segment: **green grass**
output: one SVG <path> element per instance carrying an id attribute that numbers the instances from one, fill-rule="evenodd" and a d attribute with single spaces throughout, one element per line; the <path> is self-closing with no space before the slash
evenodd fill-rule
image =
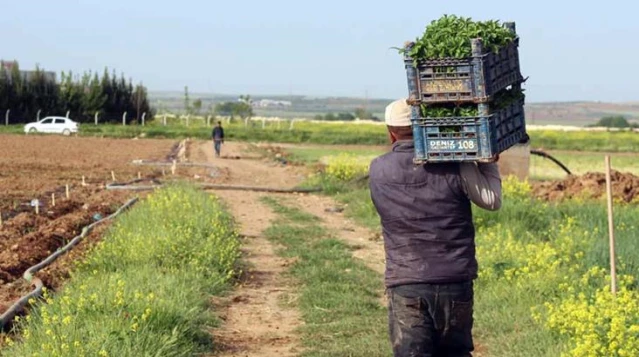
<path id="1" fill-rule="evenodd" d="M 382 147 L 371 146 L 370 148 L 362 147 L 352 147 L 347 149 L 338 147 L 301 147 L 287 148 L 286 150 L 290 155 L 290 159 L 297 162 L 309 164 L 320 162 L 323 158 L 338 155 L 346 151 L 355 155 L 367 157 L 374 156 L 379 156 L 389 149 Z"/>
<path id="2" fill-rule="evenodd" d="M 267 204 L 272 208 L 274 212 L 281 216 L 281 218 L 285 219 L 289 222 L 302 223 L 316 223 L 320 221 L 318 217 L 298 209 L 288 206 L 280 204 L 279 201 L 272 197 L 267 196 L 262 198 L 262 201 Z"/>
<path id="3" fill-rule="evenodd" d="M 101 243 L 89 253 L 86 261 L 78 265 L 69 281 L 62 290 L 52 295 L 49 292 L 45 302 L 38 303 L 27 319 L 18 322 L 18 340 L 3 349 L 2 356 L 191 356 L 201 352 L 210 352 L 212 348 L 210 335 L 205 331 L 216 324 L 209 305 L 209 295 L 222 293 L 234 275 L 235 263 L 239 253 L 239 242 L 233 228 L 232 219 L 217 200 L 189 186 L 174 186 L 157 191 L 124 215 L 111 227 Z"/>
<path id="4" fill-rule="evenodd" d="M 548 150 L 598 151 L 619 152 L 639 152 L 639 133 L 635 132 L 611 132 L 577 131 L 530 130 L 528 133 L 531 139 L 531 146 Z"/>
<path id="5" fill-rule="evenodd" d="M 346 127 L 335 124 L 318 124 L 307 122 L 295 122 L 293 130 L 289 130 L 288 124 L 282 123 L 280 127 L 271 122 L 264 130 L 259 122 L 251 122 L 247 128 L 243 123 L 234 122 L 224 125 L 226 139 L 230 141 L 299 143 L 334 144 L 364 144 L 375 145 L 384 144 L 386 139 L 384 126 L 368 125 L 350 125 Z M 190 137 L 196 139 L 210 139 L 212 127 L 208 127 L 201 123 L 193 122 L 190 126 L 182 125 L 163 126 L 159 123 L 150 123 L 146 126 L 105 124 L 96 126 L 91 124 L 82 124 L 80 130 L 80 136 L 96 136 L 118 138 L 133 138 L 143 134 L 148 138 L 161 138 L 178 139 Z M 0 126 L 0 133 L 22 133 L 22 125 Z"/>
<path id="6" fill-rule="evenodd" d="M 352 256 L 351 248 L 339 240 L 332 237 L 315 219 L 309 220 L 307 214 L 273 199 L 263 200 L 281 215 L 265 233 L 268 238 L 284 247 L 279 253 L 286 257 L 299 259 L 291 268 L 290 274 L 299 284 L 299 298 L 297 303 L 305 324 L 300 328 L 304 349 L 302 356 L 334 356 L 371 357 L 391 355 L 387 329 L 386 308 L 380 304 L 383 285 L 381 277 Z"/>
<path id="7" fill-rule="evenodd" d="M 21 125 L 11 125 L 7 126 L 3 125 L 0 125 L 0 133 L 5 134 L 24 134 L 23 126 Z"/>
<path id="8" fill-rule="evenodd" d="M 364 124 L 341 124 L 331 123 L 295 122 L 291 131 L 288 122 L 279 123 L 266 123 L 264 130 L 261 122 L 251 122 L 246 128 L 242 122 L 236 121 L 228 124 L 224 123 L 228 140 L 237 141 L 326 144 L 331 145 L 388 145 L 388 135 L 384 125 Z M 604 132 L 531 130 L 529 132 L 532 147 L 550 150 L 600 151 L 619 152 L 639 152 L 639 133 L 629 132 Z M 133 125 L 101 124 L 97 126 L 87 123 L 81 125 L 80 135 L 87 136 L 121 137 L 130 138 L 144 134 L 150 138 L 165 138 L 176 139 L 189 137 L 200 139 L 209 139 L 212 128 L 206 126 L 203 120 L 193 120 L 189 125 L 174 123 L 163 127 L 160 121 L 152 121 L 145 126 Z M 22 133 L 22 125 L 0 126 L 0 133 Z"/>

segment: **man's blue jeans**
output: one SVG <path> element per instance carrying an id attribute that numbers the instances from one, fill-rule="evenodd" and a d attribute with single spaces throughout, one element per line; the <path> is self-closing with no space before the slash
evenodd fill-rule
<path id="1" fill-rule="evenodd" d="M 214 140 L 214 148 L 216 157 L 218 157 L 220 156 L 221 146 L 221 140 Z"/>
<path id="2" fill-rule="evenodd" d="M 416 284 L 394 287 L 387 290 L 389 305 L 389 327 L 394 357 L 472 357 L 471 353 L 474 349 L 472 336 L 473 316 L 473 304 L 474 294 L 472 281 L 462 283 L 446 284 Z"/>

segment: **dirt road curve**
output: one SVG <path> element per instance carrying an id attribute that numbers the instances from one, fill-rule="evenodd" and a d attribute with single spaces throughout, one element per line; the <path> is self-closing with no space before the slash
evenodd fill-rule
<path id="1" fill-rule="evenodd" d="M 222 328 L 214 332 L 214 338 L 222 345 L 216 356 L 296 356 L 302 350 L 294 330 L 302 324 L 298 311 L 287 306 L 285 301 L 295 299 L 295 295 L 283 273 L 290 262 L 274 254 L 276 247 L 260 234 L 269 226 L 274 214 L 258 199 L 265 194 L 243 191 L 217 191 L 216 194 L 226 201 L 241 226 L 241 231 L 244 236 L 244 259 L 249 266 L 246 273 L 246 278 L 230 297 L 216 303 L 224 321 Z M 300 183 L 305 178 L 304 168 L 285 166 L 265 160 L 253 159 L 222 159 L 214 157 L 211 142 L 190 142 L 189 161 L 212 163 L 219 167 L 222 174 L 219 183 L 284 188 L 290 188 Z M 342 213 L 326 212 L 327 208 L 335 207 L 336 203 L 331 198 L 314 195 L 296 195 L 294 200 L 299 207 L 321 218 L 324 225 L 338 237 L 357 248 L 354 254 L 376 271 L 383 272 L 383 250 L 379 241 L 371 240 L 372 232 L 358 226 L 346 219 Z M 246 156 L 246 148 L 243 144 L 227 143 L 222 150 L 223 156 Z"/>

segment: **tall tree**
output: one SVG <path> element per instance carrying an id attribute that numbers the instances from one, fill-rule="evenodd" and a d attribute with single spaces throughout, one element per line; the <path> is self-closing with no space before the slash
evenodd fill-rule
<path id="1" fill-rule="evenodd" d="M 199 115 L 202 108 L 202 100 L 198 98 L 194 102 L 193 100 L 192 109 L 193 114 L 198 115 Z"/>
<path id="2" fill-rule="evenodd" d="M 5 111 L 9 108 L 9 99 L 11 86 L 7 72 L 0 63 L 0 114 L 4 115 Z"/>
<path id="3" fill-rule="evenodd" d="M 61 108 L 64 115 L 68 111 L 70 111 L 70 117 L 73 118 L 73 116 L 81 115 L 82 101 L 82 96 L 81 87 L 78 83 L 74 82 L 73 72 L 66 73 L 62 72 L 61 84 L 60 91 L 60 98 Z"/>
<path id="4" fill-rule="evenodd" d="M 18 65 L 11 63 L 11 70 L 6 70 L 4 65 L 0 65 L 0 114 L 4 114 L 6 109 L 10 109 L 13 122 L 17 119 L 22 122 L 34 120 L 39 110 L 42 115 L 63 115 L 70 111 L 72 119 L 82 122 L 87 121 L 92 121 L 96 112 L 104 114 L 107 120 L 121 117 L 122 113 L 127 112 L 129 118 L 140 117 L 143 113 L 147 113 L 146 118 L 151 121 L 155 114 L 153 108 L 149 105 L 146 89 L 141 84 L 134 87 L 131 79 L 127 82 L 122 74 L 118 79 L 113 70 L 113 75 L 109 75 L 108 68 L 105 68 L 102 78 L 96 73 L 89 71 L 80 76 L 76 75 L 72 72 L 62 72 L 59 82 L 51 80 L 38 65 L 34 71 L 26 72 L 21 72 Z"/>
<path id="5" fill-rule="evenodd" d="M 91 80 L 85 80 L 85 84 L 83 106 L 83 115 L 88 118 L 95 115 L 96 112 L 100 114 L 100 115 L 104 114 L 104 107 L 107 101 L 108 97 L 104 92 L 101 82 L 96 72 Z"/>

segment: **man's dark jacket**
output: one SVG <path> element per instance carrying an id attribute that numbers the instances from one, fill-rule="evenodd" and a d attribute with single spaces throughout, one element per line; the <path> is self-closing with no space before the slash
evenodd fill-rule
<path id="1" fill-rule="evenodd" d="M 386 267 L 385 282 L 387 287 L 416 283 L 453 283 L 471 280 L 477 278 L 477 262 L 475 257 L 474 228 L 472 221 L 471 203 L 463 188 L 458 163 L 446 163 L 419 165 L 413 165 L 414 149 L 412 141 L 398 141 L 393 146 L 392 151 L 373 160 L 370 167 L 370 191 L 372 200 L 381 218 L 386 256 Z"/>
<path id="2" fill-rule="evenodd" d="M 220 126 L 215 126 L 212 132 L 212 138 L 215 140 L 220 140 L 218 141 L 224 140 L 224 131 L 222 127 Z"/>

